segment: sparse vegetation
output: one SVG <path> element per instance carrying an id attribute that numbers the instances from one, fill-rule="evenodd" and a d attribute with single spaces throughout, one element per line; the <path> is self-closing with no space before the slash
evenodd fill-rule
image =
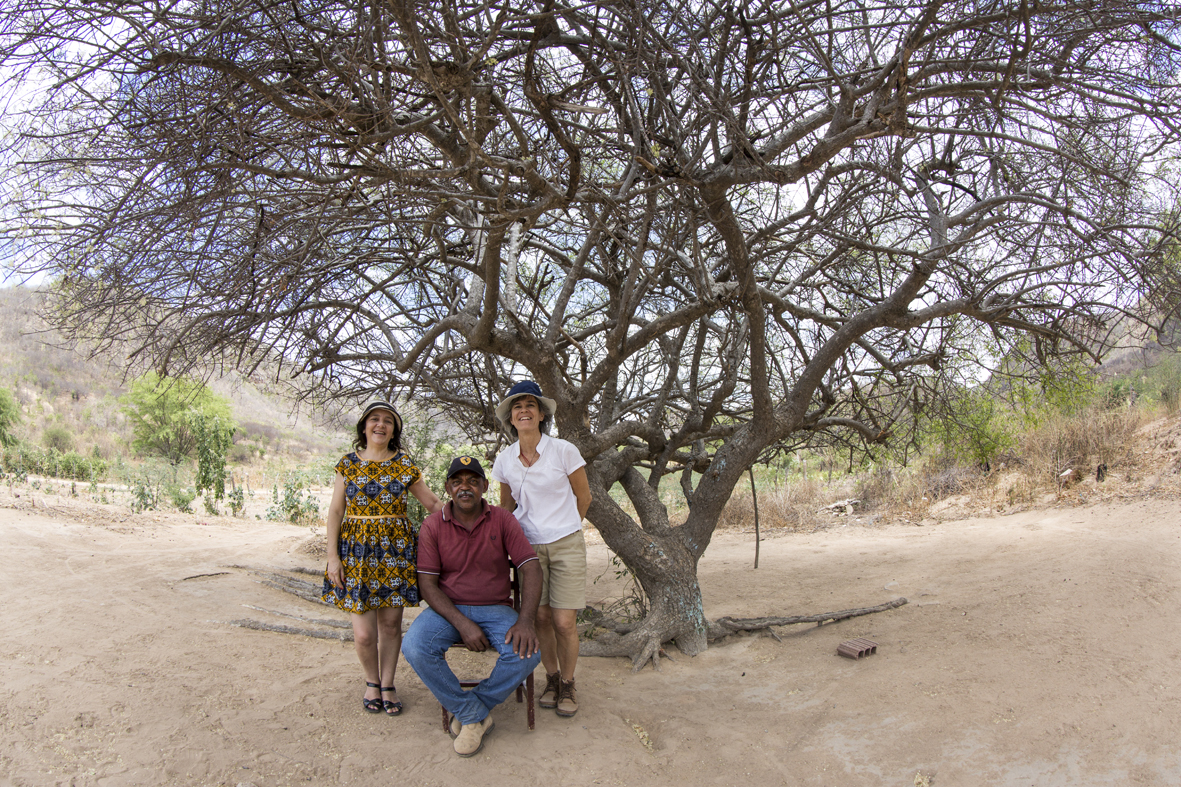
<path id="1" fill-rule="evenodd" d="M 297 476 L 287 478 L 283 483 L 281 493 L 278 483 L 272 488 L 272 505 L 266 512 L 267 519 L 309 525 L 315 524 L 319 518 L 319 505 L 308 489 L 305 497 L 305 481 Z"/>
<path id="2" fill-rule="evenodd" d="M 977 388 L 952 397 L 951 418 L 928 421 L 919 431 L 919 451 L 890 456 L 840 453 L 832 446 L 781 455 L 756 469 L 761 520 L 765 529 L 811 529 L 835 521 L 826 508 L 836 501 L 857 500 L 852 509 L 865 522 L 896 518 L 918 520 L 947 500 L 961 496 L 1008 507 L 1027 505 L 1061 491 L 1060 475 L 1071 468 L 1092 479 L 1099 464 L 1128 476 L 1143 438 L 1136 432 L 1157 417 L 1177 415 L 1181 398 L 1181 353 L 1158 346 L 1133 353 L 1136 364 L 1119 363 L 1120 373 L 1103 379 L 1078 373 L 1045 375 L 1025 387 L 994 395 Z M 14 388 L 0 388 L 0 477 L 8 484 L 26 483 L 29 477 L 63 479 L 67 484 L 37 481 L 39 491 L 70 491 L 70 483 L 96 503 L 121 503 L 141 512 L 168 508 L 192 512 L 198 495 L 202 513 L 243 515 L 249 502 L 245 479 L 263 492 L 266 518 L 310 524 L 318 522 L 323 507 L 316 496 L 332 486 L 331 466 L 347 440 L 343 430 L 325 432 L 320 444 L 311 441 L 314 430 L 297 434 L 279 418 L 273 423 L 245 419 L 229 444 L 225 426 L 206 433 L 210 438 L 204 469 L 198 445 L 195 462 L 172 465 L 131 457 L 131 420 L 120 411 L 121 382 L 99 362 L 90 364 L 55 346 L 40 349 L 64 379 L 18 371 L 32 367 L 36 347 L 0 326 L 0 341 L 9 340 L 0 368 Z M 454 439 L 427 419 L 408 414 L 404 445 L 423 470 L 428 486 L 440 493 L 447 463 L 458 453 L 484 454 L 482 450 Z M 740 484 L 720 517 L 721 528 L 753 528 L 750 488 Z M 674 523 L 684 518 L 679 495 L 666 477 L 659 491 Z M 411 499 L 411 518 L 419 522 L 426 513 Z M 0 289 L 0 302 L 15 293 Z M 248 412 L 262 411 L 256 398 Z"/>
<path id="3" fill-rule="evenodd" d="M 948 500 L 961 496 L 979 508 L 1020 507 L 1057 495 L 1078 482 L 1121 469 L 1125 478 L 1140 475 L 1147 469 L 1139 465 L 1147 438 L 1143 431 L 1156 419 L 1177 417 L 1178 408 L 1171 391 L 1181 392 L 1181 353 L 1166 350 L 1155 365 L 1126 371 L 1101 383 L 1094 374 L 1046 375 L 1026 388 L 1007 391 L 1005 396 L 976 389 L 952 398 L 949 417 L 924 423 L 918 433 L 920 452 L 904 461 L 885 457 L 876 462 L 864 454 L 852 469 L 835 473 L 831 447 L 805 452 L 780 483 L 774 472 L 757 472 L 760 517 L 766 528 L 811 529 L 833 521 L 827 508 L 837 501 L 851 501 L 848 507 L 867 523 L 881 519 L 919 520 Z M 724 510 L 719 527 L 748 529 L 754 526 L 750 490 L 739 488 Z M 1181 460 L 1163 470 L 1181 473 Z"/>
<path id="4" fill-rule="evenodd" d="M 206 431 L 210 439 L 203 469 L 200 443 L 192 457 L 169 469 L 150 456 L 139 456 L 133 447 L 132 421 L 123 410 L 128 384 L 120 370 L 108 364 L 104 353 L 88 360 L 84 348 L 71 349 L 37 317 L 43 293 L 24 287 L 0 288 L 0 305 L 7 319 L 0 321 L 0 477 L 8 484 L 23 483 L 29 474 L 85 482 L 80 488 L 96 503 L 118 503 L 149 511 L 172 505 L 166 486 L 173 484 L 211 493 L 216 506 L 219 477 L 231 511 L 240 517 L 250 501 L 247 482 L 262 490 L 293 472 L 306 474 L 310 483 L 320 485 L 325 474 L 304 472 L 318 463 L 331 466 L 346 437 L 338 427 L 322 425 L 330 416 L 293 413 L 293 405 L 266 387 L 264 380 L 250 381 L 237 376 L 209 381 L 209 389 L 229 403 L 230 414 L 246 426 L 233 434 L 234 444 L 218 462 L 218 434 L 223 447 L 228 429 Z M 274 415 L 270 423 L 242 419 L 243 413 L 256 420 L 263 412 Z M 225 490 L 231 473 L 239 479 L 233 490 Z M 41 485 L 40 492 L 55 485 Z"/>

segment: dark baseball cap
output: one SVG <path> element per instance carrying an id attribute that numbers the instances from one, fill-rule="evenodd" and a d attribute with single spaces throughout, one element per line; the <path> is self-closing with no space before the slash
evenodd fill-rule
<path id="1" fill-rule="evenodd" d="M 475 457 L 465 455 L 453 459 L 448 469 L 447 480 L 461 472 L 469 472 L 485 480 L 488 480 L 480 463 Z"/>

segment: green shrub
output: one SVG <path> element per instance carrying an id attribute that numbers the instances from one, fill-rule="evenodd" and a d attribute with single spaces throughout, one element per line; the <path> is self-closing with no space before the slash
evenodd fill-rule
<path id="1" fill-rule="evenodd" d="M 1010 394 L 1016 414 L 1021 417 L 1025 429 L 1036 428 L 1045 423 L 1058 420 L 1059 416 L 1073 416 L 1084 412 L 1094 404 L 1100 390 L 1092 368 L 1076 358 L 1060 361 L 1050 367 L 1040 369 L 1034 379 L 1020 381 L 1013 385 Z"/>
<path id="2" fill-rule="evenodd" d="M 70 430 L 63 426 L 59 425 L 53 425 L 45 429 L 42 434 L 42 444 L 49 449 L 65 453 L 73 450 L 75 446 L 73 434 Z"/>
<path id="3" fill-rule="evenodd" d="M 1146 374 L 1149 393 L 1162 404 L 1170 415 L 1176 414 L 1181 407 L 1181 353 L 1174 353 L 1165 357 L 1155 366 L 1150 369 Z"/>
<path id="4" fill-rule="evenodd" d="M 0 447 L 8 447 L 17 444 L 17 439 L 14 431 L 21 419 L 21 413 L 19 405 L 12 392 L 5 388 L 0 388 Z"/>
<path id="5" fill-rule="evenodd" d="M 197 471 L 195 486 L 197 493 L 207 489 L 216 501 L 225 497 L 226 463 L 226 456 L 232 444 L 232 438 L 235 427 L 232 420 L 222 416 L 205 413 L 196 413 L 191 418 L 191 426 L 196 440 L 197 462 Z"/>
<path id="6" fill-rule="evenodd" d="M 228 494 L 227 499 L 228 503 L 234 516 L 240 516 L 244 508 L 245 502 L 244 490 L 240 487 L 235 486 Z"/>
<path id="7" fill-rule="evenodd" d="M 402 433 L 403 448 L 422 472 L 422 476 L 428 487 L 443 500 L 447 500 L 444 486 L 446 472 L 455 456 L 470 455 L 481 457 L 482 453 L 471 445 L 451 445 L 429 420 L 423 419 L 407 424 Z M 407 493 L 406 500 L 408 518 L 417 525 L 426 517 L 427 512 L 412 494 Z M 484 462 L 486 473 L 491 470 L 490 463 Z M 490 501 L 495 502 L 495 497 Z"/>
<path id="8" fill-rule="evenodd" d="M 168 496 L 173 506 L 182 513 L 194 513 L 191 505 L 196 496 L 196 492 L 191 489 L 171 486 L 167 488 Z"/>
<path id="9" fill-rule="evenodd" d="M 100 458 L 87 457 L 72 451 L 64 453 L 52 448 L 47 449 L 23 444 L 18 444 L 4 449 L 2 462 L 4 472 L 26 475 L 32 474 L 72 480 L 95 481 L 106 478 L 108 470 L 108 463 Z"/>
<path id="10" fill-rule="evenodd" d="M 981 465 L 990 462 L 999 454 L 1009 450 L 1016 444 L 1017 436 L 1011 416 L 990 393 L 981 388 L 962 390 L 952 395 L 942 411 L 926 420 L 920 428 L 924 447 L 936 448 L 956 462 Z"/>
<path id="11" fill-rule="evenodd" d="M 273 486 L 272 495 L 273 504 L 266 512 L 266 519 L 277 521 L 286 521 L 297 524 L 314 524 L 319 518 L 319 507 L 309 488 L 306 499 L 303 495 L 305 484 L 300 478 L 290 476 L 284 481 L 282 495 L 277 484 Z"/>
<path id="12" fill-rule="evenodd" d="M 130 507 L 134 513 L 140 513 L 146 510 L 155 510 L 158 506 L 158 489 L 151 484 L 147 479 L 137 478 L 131 485 L 132 502 Z"/>

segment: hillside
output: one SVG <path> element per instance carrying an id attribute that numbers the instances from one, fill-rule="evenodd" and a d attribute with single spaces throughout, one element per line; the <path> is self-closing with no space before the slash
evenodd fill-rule
<path id="1" fill-rule="evenodd" d="M 118 400 L 141 370 L 127 367 L 127 358 L 112 350 L 89 358 L 85 348 L 70 348 L 59 333 L 48 327 L 38 315 L 43 296 L 38 290 L 17 286 L 0 290 L 0 386 L 12 390 L 24 415 L 16 434 L 29 445 L 45 445 L 46 431 L 63 427 L 78 453 L 117 462 L 120 457 L 131 458 L 131 432 Z M 249 378 L 232 374 L 209 379 L 211 389 L 228 399 L 240 430 L 235 434 L 231 462 L 256 469 L 304 465 L 336 454 L 349 441 L 349 425 L 339 412 L 314 410 L 281 395 L 279 382 L 262 374 Z"/>

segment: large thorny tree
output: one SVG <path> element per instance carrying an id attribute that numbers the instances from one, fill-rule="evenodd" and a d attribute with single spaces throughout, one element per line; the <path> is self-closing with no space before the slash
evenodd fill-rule
<path id="1" fill-rule="evenodd" d="M 1166 256 L 1179 177 L 1168 169 L 1181 128 L 1177 4 L 1161 2 L 994 0 L 715 3 L 710 0 L 606 0 L 602 3 L 378 0 L 193 0 L 189 2 L 13 0 L 7 4 L 0 45 L 21 129 L 10 155 L 8 238 L 26 267 L 54 275 L 59 320 L 79 335 L 128 341 L 157 369 L 182 369 L 209 356 L 240 366 L 276 357 L 319 390 L 355 398 L 377 391 L 434 403 L 479 437 L 494 433 L 492 406 L 514 379 L 530 375 L 558 402 L 557 427 L 586 457 L 594 501 L 588 516 L 650 594 L 650 614 L 631 630 L 588 642 L 583 652 L 629 654 L 640 667 L 671 639 L 687 654 L 705 649 L 710 634 L 695 573 L 721 511 L 744 470 L 770 449 L 830 431 L 881 443 L 970 363 L 1096 350 L 1117 323 L 1164 317 L 1173 298 Z M 669 475 L 687 499 L 687 520 L 671 523 L 657 486 Z M 634 517 L 607 493 L 617 483 L 627 494 Z"/>

